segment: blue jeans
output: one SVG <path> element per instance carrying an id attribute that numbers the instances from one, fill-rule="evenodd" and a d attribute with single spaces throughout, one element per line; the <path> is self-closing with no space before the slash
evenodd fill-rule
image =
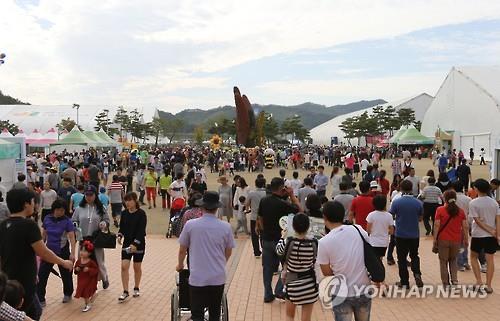
<path id="1" fill-rule="evenodd" d="M 275 251 L 278 241 L 268 241 L 262 240 L 262 254 L 263 276 L 263 280 L 265 293 L 264 294 L 264 298 L 267 299 L 274 297 L 272 286 L 272 280 L 274 272 L 277 272 L 279 267 L 279 258 Z M 278 276 L 278 281 L 275 287 L 274 293 L 279 296 L 283 296 L 283 285 L 281 280 Z"/>
<path id="2" fill-rule="evenodd" d="M 333 307 L 334 317 L 335 321 L 351 321 L 354 314 L 354 321 L 370 321 L 371 302 L 371 298 L 364 296 L 360 297 L 347 297 L 344 302 L 340 304 Z"/>
<path id="3" fill-rule="evenodd" d="M 466 247 L 460 247 L 463 248 L 463 252 L 461 253 L 459 252 L 457 256 L 457 263 L 458 267 L 463 267 L 466 265 L 468 265 L 468 248 Z"/>

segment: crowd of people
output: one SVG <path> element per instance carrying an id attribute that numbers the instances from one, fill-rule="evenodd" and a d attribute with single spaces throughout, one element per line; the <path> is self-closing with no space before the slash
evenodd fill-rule
<path id="1" fill-rule="evenodd" d="M 274 165 L 281 168 L 278 177 L 266 178 L 263 171 L 266 164 L 263 149 L 216 150 L 188 148 L 146 148 L 126 152 L 86 150 L 76 153 L 28 154 L 27 175 L 21 174 L 10 191 L 0 190 L 0 300 L 7 291 L 7 298 L 22 297 L 21 301 L 6 298 L 0 308 L 0 320 L 39 320 L 44 306 L 47 282 L 57 263 L 63 287 L 63 304 L 74 298 L 83 298 L 83 312 L 89 311 L 97 296 L 98 281 L 107 290 L 110 282 L 106 266 L 103 238 L 115 237 L 109 230 L 113 224 L 117 230 L 116 240 L 121 247 L 121 275 L 123 290 L 117 302 L 123 302 L 129 299 L 129 269 L 133 260 L 134 280 L 132 297 L 139 297 L 143 261 L 146 250 L 147 214 L 142 207 L 155 208 L 160 197 L 162 211 L 170 211 L 170 222 L 180 243 L 177 271 L 182 271 L 188 258 L 192 320 L 202 320 L 205 307 L 213 320 L 218 319 L 226 277 L 225 266 L 235 246 L 235 238 L 249 235 L 255 258 L 262 260 L 265 303 L 278 299 L 286 301 L 287 320 L 294 320 L 296 306 L 302 306 L 302 320 L 310 320 L 313 306 L 318 299 L 318 265 L 323 276 L 343 274 L 348 282 L 348 299 L 333 308 L 335 320 L 348 320 L 353 313 L 357 320 L 369 320 L 371 302 L 369 297 L 354 295 L 354 285 L 370 285 L 363 261 L 363 237 L 370 243 L 381 263 L 385 257 L 387 265 L 398 265 L 399 281 L 396 285 L 407 289 L 410 285 L 409 266 L 417 287 L 424 285 L 419 257 L 420 223 L 423 219 L 427 237 L 433 238 L 438 255 L 442 285 L 451 286 L 458 284 L 458 271 L 473 270 L 477 286 L 487 293 L 493 292 L 494 256 L 500 238 L 500 210 L 496 199 L 499 180 L 472 179 L 471 162 L 453 150 L 445 152 L 425 151 L 437 167 L 437 175 L 432 167 L 424 177 L 417 177 L 412 156 L 422 157 L 422 150 L 411 151 L 388 148 L 308 147 L 274 148 Z M 219 174 L 217 191 L 208 191 L 207 170 Z M 311 217 L 323 223 L 324 229 L 320 237 L 310 235 Z M 280 218 L 294 213 L 291 232 L 280 225 Z M 259 172 L 254 182 L 247 182 L 244 176 L 247 171 Z M 273 277 L 281 268 L 283 272 L 273 289 Z M 482 282 L 481 272 L 486 273 L 486 283 Z M 76 275 L 76 291 L 72 274 Z"/>

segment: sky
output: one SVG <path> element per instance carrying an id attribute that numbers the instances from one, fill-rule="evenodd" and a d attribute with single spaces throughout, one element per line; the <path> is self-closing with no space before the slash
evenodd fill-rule
<path id="1" fill-rule="evenodd" d="M 290 105 L 310 102 L 331 105 L 381 98 L 390 101 L 418 95 L 423 92 L 434 95 L 452 66 L 485 65 L 500 65 L 500 0 L 281 0 L 225 1 L 163 0 L 0 0 L 0 51 L 6 54 L 5 64 L 0 66 L 0 91 L 33 104 L 71 104 L 157 108 L 172 112 L 188 108 L 206 109 L 235 103 L 231 88 L 237 84 L 253 103 Z"/>

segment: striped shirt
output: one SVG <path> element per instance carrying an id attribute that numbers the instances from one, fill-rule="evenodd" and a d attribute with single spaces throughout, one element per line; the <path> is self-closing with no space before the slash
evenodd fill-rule
<path id="1" fill-rule="evenodd" d="M 108 188 L 108 193 L 110 201 L 111 204 L 116 203 L 122 203 L 122 201 L 123 185 L 118 181 L 116 182 L 112 182 L 110 186 Z"/>
<path id="2" fill-rule="evenodd" d="M 424 203 L 428 203 L 439 204 L 441 198 L 443 194 L 439 188 L 433 185 L 429 185 L 431 186 L 426 186 L 423 190 L 421 194 L 421 197 Z"/>
<path id="3" fill-rule="evenodd" d="M 292 239 L 291 242 L 294 242 L 290 246 L 290 255 L 286 263 L 287 265 L 287 271 L 297 273 L 306 272 L 314 268 L 315 257 L 314 252 L 314 248 L 313 241 L 309 240 Z M 281 256 L 285 256 L 286 246 L 286 240 L 280 239 L 277 245 L 276 250 L 277 254 Z"/>

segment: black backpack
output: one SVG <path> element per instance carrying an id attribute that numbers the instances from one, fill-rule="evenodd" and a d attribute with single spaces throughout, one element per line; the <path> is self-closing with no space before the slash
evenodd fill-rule
<path id="1" fill-rule="evenodd" d="M 364 261 L 367 272 L 369 277 L 371 281 L 379 283 L 385 281 L 385 269 L 383 264 L 380 259 L 375 252 L 371 244 L 369 244 L 361 233 L 356 225 L 352 225 L 358 232 L 363 242 L 364 252 Z"/>

